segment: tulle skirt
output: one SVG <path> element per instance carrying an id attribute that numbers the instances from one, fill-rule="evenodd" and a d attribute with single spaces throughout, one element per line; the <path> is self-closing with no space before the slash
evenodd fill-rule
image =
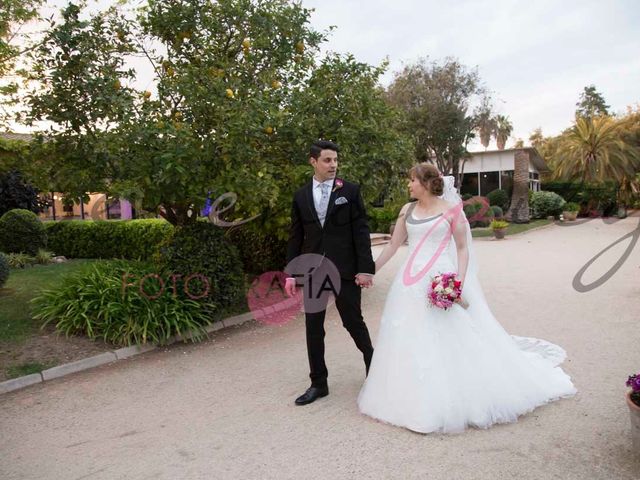
<path id="1" fill-rule="evenodd" d="M 430 275 L 416 285 L 403 285 L 400 271 L 389 290 L 382 316 L 370 370 L 356 401 L 361 412 L 380 421 L 423 433 L 433 432 L 458 433 L 469 427 L 485 428 L 498 423 L 515 422 L 519 416 L 553 400 L 574 395 L 576 391 L 569 376 L 558 366 L 567 356 L 561 347 L 540 339 L 510 336 L 499 324 L 489 309 L 479 285 L 464 285 L 470 307 L 466 310 L 458 304 L 447 310 L 429 307 L 424 292 Z M 440 271 L 448 271 L 445 265 Z"/>

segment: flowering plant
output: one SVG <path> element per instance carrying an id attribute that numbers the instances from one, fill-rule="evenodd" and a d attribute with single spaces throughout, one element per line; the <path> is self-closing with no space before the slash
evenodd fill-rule
<path id="1" fill-rule="evenodd" d="M 334 192 L 338 189 L 343 187 L 343 180 L 336 177 L 334 187 L 332 190 L 332 192 Z"/>
<path id="2" fill-rule="evenodd" d="M 640 373 L 633 375 L 629 376 L 626 382 L 626 386 L 631 387 L 631 391 L 630 396 L 633 403 L 640 407 Z"/>
<path id="3" fill-rule="evenodd" d="M 461 297 L 462 291 L 462 282 L 457 279 L 456 273 L 450 272 L 448 273 L 442 273 L 432 278 L 429 290 L 427 296 L 430 306 L 441 308 L 445 310 L 451 307 L 459 299 L 462 307 L 467 309 L 468 305 Z"/>

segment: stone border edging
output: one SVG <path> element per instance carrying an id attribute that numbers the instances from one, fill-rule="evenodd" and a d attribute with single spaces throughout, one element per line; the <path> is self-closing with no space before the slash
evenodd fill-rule
<path id="1" fill-rule="evenodd" d="M 180 335 L 172 335 L 165 344 L 159 345 L 155 344 L 137 345 L 122 348 L 57 366 L 44 370 L 39 373 L 31 374 L 0 382 L 0 394 L 11 392 L 34 384 L 43 382 L 95 367 L 127 358 L 173 344 L 179 341 L 191 338 L 191 332 Z M 254 315 L 251 311 L 245 313 L 220 320 L 205 328 L 206 333 L 210 333 L 233 326 L 241 324 L 254 319 Z"/>

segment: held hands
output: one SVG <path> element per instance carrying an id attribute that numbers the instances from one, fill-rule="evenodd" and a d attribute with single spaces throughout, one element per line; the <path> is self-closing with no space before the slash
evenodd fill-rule
<path id="1" fill-rule="evenodd" d="M 373 286 L 373 275 L 369 274 L 357 274 L 355 278 L 355 284 L 363 288 L 369 288 Z M 284 285 L 285 292 L 287 296 L 291 297 L 295 296 L 296 292 L 296 280 L 293 278 L 287 278 Z"/>
<path id="2" fill-rule="evenodd" d="M 363 288 L 369 288 L 373 286 L 373 275 L 367 274 L 357 274 L 355 278 L 355 284 Z"/>

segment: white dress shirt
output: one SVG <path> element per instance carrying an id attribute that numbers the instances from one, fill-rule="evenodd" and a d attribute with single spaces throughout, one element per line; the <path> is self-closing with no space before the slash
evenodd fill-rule
<path id="1" fill-rule="evenodd" d="M 318 181 L 313 175 L 313 189 L 312 189 L 315 208 L 318 213 L 321 198 L 322 194 L 322 189 L 320 186 L 321 184 L 325 184 L 329 186 L 329 197 L 331 194 L 331 188 L 333 187 L 334 179 L 330 179 L 323 182 Z"/>

